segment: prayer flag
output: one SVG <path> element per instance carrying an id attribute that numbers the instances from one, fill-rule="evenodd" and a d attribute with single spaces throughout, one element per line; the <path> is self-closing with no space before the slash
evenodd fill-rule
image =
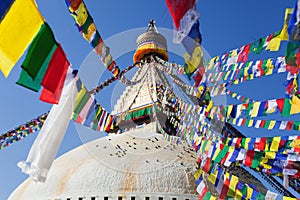
<path id="1" fill-rule="evenodd" d="M 49 114 L 37 138 L 32 146 L 26 161 L 19 162 L 18 165 L 22 170 L 23 172 L 32 176 L 33 180 L 40 182 L 45 182 L 46 177 L 62 141 L 69 123 L 76 97 L 77 92 L 76 83 L 77 78 L 73 78 L 72 70 L 73 69 L 69 68 L 66 80 L 64 86 L 61 99 L 58 105 L 53 105 Z"/>
<path id="2" fill-rule="evenodd" d="M 7 13 L 3 19 L 0 24 L 0 69 L 3 73 L 6 78 L 12 69 L 24 52 L 39 30 L 44 21 L 43 17 L 40 14 L 36 6 L 35 1 L 31 0 L 16 0 L 11 6 Z"/>
<path id="3" fill-rule="evenodd" d="M 44 87 L 40 97 L 41 100 L 49 103 L 56 104 L 58 103 L 62 90 L 67 71 L 70 65 L 63 50 L 60 45 L 59 43 L 58 46 L 54 53 L 50 62 L 47 70 L 41 85 Z"/>
<path id="4" fill-rule="evenodd" d="M 37 75 L 34 80 L 23 68 L 22 70 L 18 82 L 17 80 L 17 84 L 18 84 L 31 90 L 38 92 L 41 86 L 41 83 L 43 79 L 49 64 L 53 54 L 56 49 L 57 46 L 55 44 L 51 50 L 49 53 L 49 54 L 42 65 Z"/>
<path id="5" fill-rule="evenodd" d="M 173 21 L 175 25 L 176 29 L 179 29 L 180 24 L 180 20 L 181 20 L 188 10 L 192 9 L 195 4 L 195 0 L 184 0 L 186 1 L 178 0 L 166 0 L 166 3 L 170 13 L 173 19 Z"/>
<path id="6" fill-rule="evenodd" d="M 53 33 L 51 29 L 47 23 L 44 23 L 41 27 L 38 33 L 30 45 L 25 59 L 22 65 L 22 69 L 23 69 L 31 76 L 34 81 L 36 77 L 43 64 L 53 49 L 54 46 L 56 46 L 56 42 Z"/>

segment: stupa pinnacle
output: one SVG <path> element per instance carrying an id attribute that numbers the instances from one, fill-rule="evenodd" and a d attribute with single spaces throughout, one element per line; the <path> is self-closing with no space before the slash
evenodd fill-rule
<path id="1" fill-rule="evenodd" d="M 157 29 L 153 20 L 150 20 L 150 22 L 148 26 L 147 32 L 146 32 L 142 34 L 137 38 L 136 43 L 137 48 L 133 58 L 134 62 L 134 63 L 141 60 L 142 59 L 146 56 L 149 55 L 155 55 L 165 60 L 166 61 L 168 61 L 167 44 L 167 42 L 164 36 L 159 33 L 158 33 Z"/>

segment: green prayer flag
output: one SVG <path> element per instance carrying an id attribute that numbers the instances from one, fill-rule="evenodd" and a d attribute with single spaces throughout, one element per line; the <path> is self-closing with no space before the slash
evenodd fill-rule
<path id="1" fill-rule="evenodd" d="M 256 40 L 255 45 L 253 48 L 251 43 L 251 52 L 255 53 L 256 54 L 262 53 L 261 52 L 263 49 L 266 39 L 266 37 L 262 37 L 264 38 L 260 38 L 257 42 Z"/>
<path id="2" fill-rule="evenodd" d="M 246 118 L 249 118 L 250 117 L 250 113 L 253 107 L 253 103 L 249 103 L 251 104 L 248 104 L 248 107 L 246 113 Z"/>
<path id="3" fill-rule="evenodd" d="M 284 102 L 282 113 L 282 116 L 290 116 L 291 107 L 291 103 L 290 99 L 286 98 L 285 97 Z"/>
<path id="4" fill-rule="evenodd" d="M 300 121 L 294 121 L 293 130 L 300 130 Z"/>
<path id="5" fill-rule="evenodd" d="M 224 146 L 223 150 L 221 150 L 215 159 L 215 162 L 220 163 L 221 161 L 225 156 L 229 149 L 229 147 L 228 146 Z"/>
<path id="6" fill-rule="evenodd" d="M 265 125 L 264 123 L 264 128 L 268 128 L 270 124 L 270 120 L 266 120 Z"/>
<path id="7" fill-rule="evenodd" d="M 248 186 L 244 185 L 241 191 L 241 192 L 243 196 L 243 197 L 247 197 L 247 195 L 248 189 L 247 191 Z"/>
<path id="8" fill-rule="evenodd" d="M 90 94 L 86 91 L 83 97 L 82 96 L 82 100 L 81 98 L 78 103 L 75 107 L 74 112 L 72 119 L 75 120 L 76 120 L 80 112 L 86 104 L 88 101 L 90 97 Z"/>
<path id="9" fill-rule="evenodd" d="M 286 55 L 285 60 L 287 65 L 293 66 L 297 66 L 296 63 L 295 55 L 295 51 L 297 50 L 300 45 L 300 44 L 293 42 L 288 42 L 286 49 Z"/>
<path id="10" fill-rule="evenodd" d="M 22 69 L 19 79 L 16 83 L 20 85 L 36 92 L 38 92 L 41 87 L 41 83 L 46 72 L 48 68 L 48 66 L 53 54 L 56 49 L 56 47 L 58 46 L 54 45 L 48 55 L 37 74 L 34 79 L 28 74 L 26 70 Z"/>
<path id="11" fill-rule="evenodd" d="M 254 155 L 251 166 L 251 168 L 255 168 L 254 169 L 258 167 L 260 163 L 261 159 L 264 154 L 263 152 L 255 152 Z"/>
<path id="12" fill-rule="evenodd" d="M 245 146 L 246 138 L 242 138 L 241 144 L 241 148 L 245 148 Z M 248 119 L 248 125 L 249 123 L 250 119 L 249 121 Z"/>
<path id="13" fill-rule="evenodd" d="M 204 140 L 203 144 L 201 146 L 201 153 L 203 154 L 207 144 L 208 140 Z"/>
<path id="14" fill-rule="evenodd" d="M 265 195 L 261 193 L 258 193 L 257 198 L 256 196 L 257 200 L 265 200 Z"/>
<path id="15" fill-rule="evenodd" d="M 211 194 L 210 192 L 207 192 L 203 198 L 203 200 L 210 200 Z"/>
<path id="16" fill-rule="evenodd" d="M 22 69 L 26 71 L 27 73 L 32 79 L 34 81 L 39 74 L 40 76 L 39 71 L 44 67 L 45 60 L 49 58 L 49 55 L 53 49 L 54 46 L 56 46 L 56 42 L 53 33 L 51 29 L 47 23 L 44 23 L 41 27 L 38 33 L 32 42 L 29 48 L 25 59 L 22 65 Z"/>

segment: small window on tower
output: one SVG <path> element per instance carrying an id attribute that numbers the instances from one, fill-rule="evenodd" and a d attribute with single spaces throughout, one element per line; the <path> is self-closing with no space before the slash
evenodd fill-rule
<path id="1" fill-rule="evenodd" d="M 159 199 L 157 200 L 163 200 L 163 197 L 159 197 Z"/>
<path id="2" fill-rule="evenodd" d="M 96 200 L 96 197 L 91 197 L 91 200 Z"/>
<path id="3" fill-rule="evenodd" d="M 79 197 L 78 200 L 83 200 L 83 197 Z"/>
<path id="4" fill-rule="evenodd" d="M 145 200 L 150 200 L 150 197 L 145 197 Z"/>
<path id="5" fill-rule="evenodd" d="M 122 200 L 124 198 L 122 197 L 118 197 L 118 200 Z"/>
<path id="6" fill-rule="evenodd" d="M 177 200 L 177 198 L 172 198 L 172 200 Z"/>
<path id="7" fill-rule="evenodd" d="M 108 200 L 109 198 L 108 197 L 104 197 L 104 200 Z"/>
<path id="8" fill-rule="evenodd" d="M 135 197 L 131 197 L 131 200 L 136 200 L 136 198 Z"/>

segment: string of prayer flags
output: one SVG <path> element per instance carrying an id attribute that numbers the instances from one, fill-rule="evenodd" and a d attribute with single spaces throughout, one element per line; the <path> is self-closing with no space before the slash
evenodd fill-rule
<path id="1" fill-rule="evenodd" d="M 276 129 L 281 130 L 294 130 L 299 131 L 300 126 L 299 128 L 300 121 L 288 121 L 270 120 L 262 120 L 264 119 L 259 120 L 253 119 L 255 120 L 243 118 L 230 118 L 228 121 L 228 122 L 237 126 L 243 126 L 255 128 L 262 128 L 270 130 Z"/>
<path id="2" fill-rule="evenodd" d="M 10 72 L 24 52 L 39 30 L 44 21 L 37 8 L 36 4 L 34 0 L 18 0 L 16 1 L 9 1 L 1 2 L 0 16 L 1 20 L 0 27 L 0 69 L 6 78 Z"/>
<path id="3" fill-rule="evenodd" d="M 119 79 L 118 78 L 114 76 L 110 78 L 98 85 L 96 88 L 92 89 L 93 93 L 95 94 L 99 92 L 106 87 L 115 81 Z M 137 65 L 133 64 L 135 65 L 131 65 L 126 68 L 120 72 L 120 78 L 121 76 L 120 81 L 124 83 L 126 84 L 124 85 L 129 85 L 134 83 L 131 83 L 131 81 L 125 78 L 124 74 L 128 72 L 128 71 L 132 69 Z"/>
<path id="4" fill-rule="evenodd" d="M 267 36 L 260 38 L 257 40 L 251 43 L 225 53 L 222 55 L 213 57 L 205 66 L 206 70 L 210 70 L 216 72 L 220 71 L 216 68 L 219 68 L 225 65 L 230 65 L 235 64 L 238 62 L 247 62 L 248 60 L 248 54 L 252 52 L 257 54 L 264 50 L 264 49 L 272 51 L 276 51 L 279 49 L 280 41 L 279 44 L 277 39 L 281 40 L 285 39 L 284 35 L 279 35 L 281 34 L 285 34 L 287 30 L 280 30 L 282 31 L 277 31 Z"/>
<path id="5" fill-rule="evenodd" d="M 287 116 L 299 113 L 300 112 L 299 105 L 299 99 L 297 96 L 293 96 L 292 101 L 291 100 L 287 98 L 275 99 L 263 101 L 257 101 L 250 103 L 243 104 L 229 105 L 225 106 L 226 114 L 227 118 L 231 117 L 236 118 L 242 117 L 251 118 L 257 117 L 264 116 L 275 113 L 281 113 L 282 116 Z"/>
<path id="6" fill-rule="evenodd" d="M 238 63 L 230 65 L 225 65 L 221 68 L 219 68 L 217 73 L 209 73 L 207 76 L 209 81 L 214 82 L 236 80 L 241 78 L 245 78 L 247 80 L 252 80 L 257 77 L 266 76 L 277 73 L 282 73 L 286 71 L 286 66 L 284 57 L 279 57 L 277 58 L 271 58 L 264 60 L 258 60 L 254 62 L 252 61 L 245 63 Z"/>
<path id="7" fill-rule="evenodd" d="M 102 62 L 109 71 L 113 73 L 114 77 L 118 77 L 120 73 L 120 70 L 111 56 L 109 47 L 104 44 L 103 40 L 100 35 L 93 21 L 93 19 L 89 13 L 83 0 L 65 0 L 66 3 L 69 9 L 69 11 L 74 20 L 79 31 L 82 35 L 84 39 L 88 41 L 94 50 L 100 57 L 101 62 Z"/>
<path id="8" fill-rule="evenodd" d="M 48 115 L 48 113 L 44 113 L 46 114 L 43 114 L 34 119 L 30 120 L 30 121 L 22 125 L 21 125 L 16 128 L 5 133 L 1 135 L 0 136 L 0 149 L 2 149 L 9 146 L 9 145 L 22 139 L 35 132 L 40 130 L 44 123 Z"/>
<path id="9" fill-rule="evenodd" d="M 94 95 L 92 94 L 88 91 L 80 80 L 77 81 L 78 88 L 78 92 L 76 98 L 74 109 L 73 113 L 72 118 L 75 122 L 91 128 L 94 130 L 100 131 L 104 131 L 108 132 L 112 129 L 114 128 L 116 122 L 115 121 L 114 117 L 110 114 L 100 105 L 98 103 L 95 99 Z"/>

